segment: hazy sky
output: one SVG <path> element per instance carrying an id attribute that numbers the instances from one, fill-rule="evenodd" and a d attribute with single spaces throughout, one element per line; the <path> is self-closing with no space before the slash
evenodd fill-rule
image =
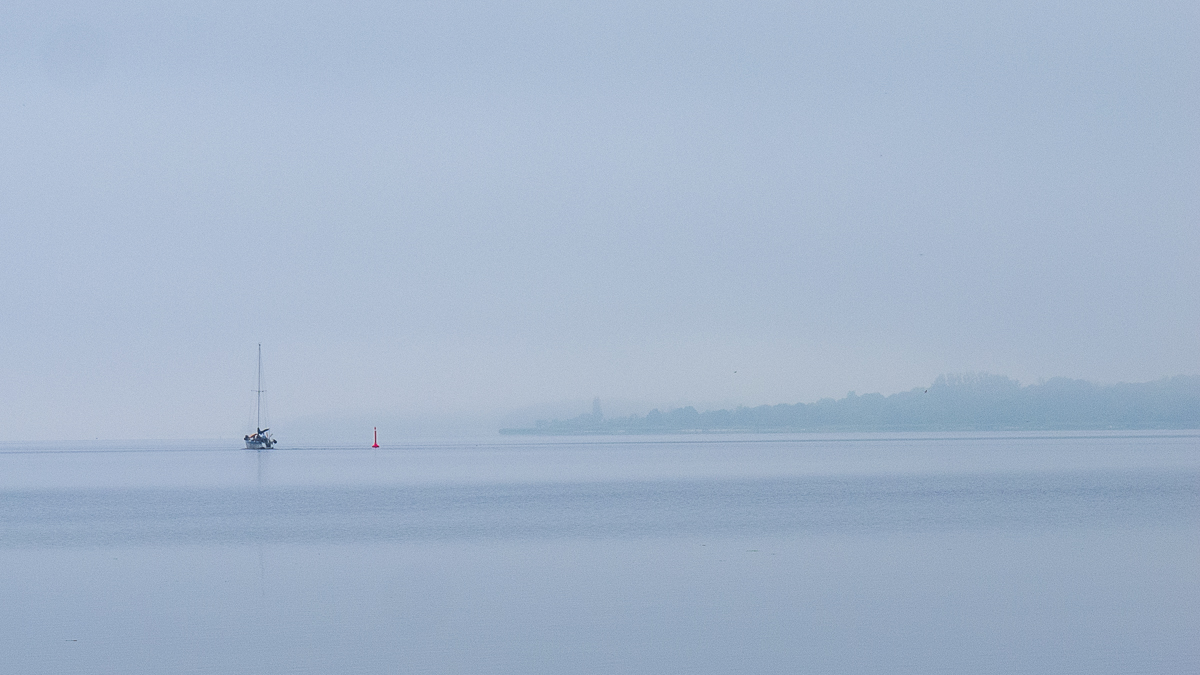
<path id="1" fill-rule="evenodd" d="M 1200 370 L 1200 10 L 1196 3 L 647 3 L 485 3 L 6 2 L 0 13 L 0 439 L 241 436 L 247 419 L 256 343 L 263 342 L 274 421 L 344 416 L 490 420 L 508 411 L 592 398 L 663 406 L 778 403 L 915 387 L 945 372 L 990 371 L 1028 381 L 1062 375 L 1101 382 L 1142 381 Z"/>

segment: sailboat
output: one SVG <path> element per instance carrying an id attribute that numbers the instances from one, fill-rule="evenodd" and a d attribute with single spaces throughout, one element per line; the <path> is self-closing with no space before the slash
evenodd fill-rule
<path id="1" fill-rule="evenodd" d="M 262 385 L 262 373 L 261 342 L 258 346 L 258 363 L 256 396 L 256 433 L 244 437 L 247 449 L 270 449 L 278 442 L 270 434 L 270 429 L 261 428 L 261 403 L 263 390 Z"/>

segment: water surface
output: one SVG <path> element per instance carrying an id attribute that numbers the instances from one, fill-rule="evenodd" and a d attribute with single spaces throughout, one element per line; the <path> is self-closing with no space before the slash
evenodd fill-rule
<path id="1" fill-rule="evenodd" d="M 1171 673 L 1200 672 L 1200 435 L 1158 433 L 733 436 L 445 441 L 372 449 L 312 447 L 252 452 L 221 443 L 0 444 L 1 661 L 20 673 L 257 673 L 526 672 L 641 673 L 819 672 Z"/>

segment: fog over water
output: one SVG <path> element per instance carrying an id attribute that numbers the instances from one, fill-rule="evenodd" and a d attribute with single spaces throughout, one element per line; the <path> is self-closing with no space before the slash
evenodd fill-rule
<path id="1" fill-rule="evenodd" d="M 0 672 L 28 673 L 842 673 L 1167 674 L 1200 672 L 1200 432 L 1195 430 L 1200 392 L 1200 4 L 1180 2 L 1006 3 L 435 2 L 29 1 L 0 2 Z M 254 389 L 265 389 L 263 419 L 281 445 L 261 453 L 240 448 L 255 419 Z M 261 343 L 266 379 L 257 387 L 255 353 Z"/>
<path id="2" fill-rule="evenodd" d="M 306 3 L 301 6 L 215 2 L 8 2 L 0 12 L 0 439 L 241 437 L 247 422 L 256 343 L 264 343 L 272 419 L 304 429 L 359 429 L 387 415 L 393 436 L 498 427 L 504 419 L 578 415 L 599 395 L 616 415 L 681 405 L 706 408 L 796 402 L 925 386 L 942 373 L 989 371 L 1030 383 L 1057 375 L 1108 383 L 1196 373 L 1200 286 L 1200 129 L 1200 17 L 1195 3 L 1013 3 L 989 7 L 924 4 L 562 3 Z"/>

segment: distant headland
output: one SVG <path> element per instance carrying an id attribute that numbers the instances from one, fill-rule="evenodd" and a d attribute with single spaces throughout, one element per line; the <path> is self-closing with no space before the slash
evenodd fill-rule
<path id="1" fill-rule="evenodd" d="M 561 420 L 539 420 L 534 427 L 501 429 L 502 434 L 529 435 L 574 435 L 761 432 L 954 431 L 1200 429 L 1200 376 L 1178 376 L 1145 383 L 1124 383 L 1105 386 L 1059 377 L 1027 386 L 1005 376 L 985 374 L 941 375 L 932 385 L 886 396 L 879 394 L 856 395 L 853 391 L 840 400 L 828 398 L 812 403 L 766 405 L 701 412 L 689 406 L 664 412 L 656 409 L 643 416 L 604 418 L 597 404 L 592 412 Z"/>

